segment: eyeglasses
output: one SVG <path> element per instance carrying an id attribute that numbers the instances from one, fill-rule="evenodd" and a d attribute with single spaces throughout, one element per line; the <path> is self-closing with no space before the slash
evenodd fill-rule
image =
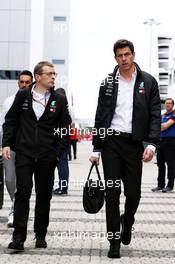
<path id="1" fill-rule="evenodd" d="M 50 76 L 54 75 L 54 77 L 57 77 L 58 74 L 55 72 L 44 72 L 40 74 L 40 75 L 44 74 L 48 76 L 48 77 L 52 77 Z"/>

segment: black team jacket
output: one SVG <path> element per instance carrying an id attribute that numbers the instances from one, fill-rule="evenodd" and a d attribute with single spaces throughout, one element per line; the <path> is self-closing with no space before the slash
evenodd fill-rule
<path id="1" fill-rule="evenodd" d="M 132 124 L 132 141 L 145 141 L 150 143 L 156 145 L 159 140 L 160 134 L 160 127 L 161 119 L 160 121 L 161 109 L 159 91 L 157 82 L 154 77 L 147 73 L 141 70 L 135 62 L 137 74 L 134 90 Z M 115 79 L 118 68 L 118 64 L 115 68 L 113 73 L 108 75 L 108 76 L 101 84 L 99 93 L 98 102 L 95 119 L 95 124 L 93 134 L 93 141 L 94 151 L 101 151 L 103 143 L 104 137 L 105 136 L 101 136 L 100 127 L 107 131 L 111 124 L 112 119 L 115 111 L 117 101 L 118 87 L 118 81 Z"/>
<path id="2" fill-rule="evenodd" d="M 65 96 L 59 95 L 52 89 L 50 90 L 51 94 L 44 112 L 38 121 L 32 107 L 32 95 L 31 91 L 32 87 L 24 89 L 20 89 L 17 93 L 14 101 L 11 107 L 7 113 L 5 118 L 5 122 L 3 125 L 3 134 L 2 147 L 8 146 L 16 152 L 19 152 L 36 159 L 44 157 L 53 158 L 57 155 L 59 155 L 62 150 L 67 148 L 68 140 L 69 136 L 68 135 L 69 129 L 68 129 L 71 122 L 71 118 L 69 114 L 67 100 Z M 65 135 L 61 136 L 60 131 Z"/>

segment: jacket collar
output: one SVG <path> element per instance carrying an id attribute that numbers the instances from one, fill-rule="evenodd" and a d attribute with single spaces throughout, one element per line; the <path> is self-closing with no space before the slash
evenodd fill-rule
<path id="1" fill-rule="evenodd" d="M 32 89 L 33 89 L 36 83 L 35 81 L 29 86 L 28 90 L 29 89 L 32 94 Z M 51 96 L 54 94 L 55 90 L 53 89 L 56 87 L 52 87 L 54 88 L 51 88 L 49 92 L 50 92 Z"/>
<path id="2" fill-rule="evenodd" d="M 140 77 L 141 77 L 142 73 L 142 72 L 140 68 L 137 63 L 134 62 L 134 64 L 136 68 L 137 72 L 137 76 Z M 111 74 L 113 77 L 114 79 L 116 75 L 119 68 L 119 65 L 116 65 L 112 74 Z"/>

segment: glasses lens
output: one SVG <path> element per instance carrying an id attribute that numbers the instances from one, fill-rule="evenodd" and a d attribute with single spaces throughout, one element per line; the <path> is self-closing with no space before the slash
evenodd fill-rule
<path id="1" fill-rule="evenodd" d="M 40 74 L 44 74 L 50 77 L 53 75 L 55 76 L 53 77 L 57 77 L 57 73 L 55 72 L 44 72 Z"/>

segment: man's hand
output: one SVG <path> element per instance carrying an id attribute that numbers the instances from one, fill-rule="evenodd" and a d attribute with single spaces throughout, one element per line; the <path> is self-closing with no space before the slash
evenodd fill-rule
<path id="1" fill-rule="evenodd" d="M 10 160 L 11 157 L 10 152 L 10 147 L 7 146 L 7 147 L 2 148 L 2 155 L 5 160 Z"/>
<path id="2" fill-rule="evenodd" d="M 144 150 L 143 157 L 142 158 L 144 162 L 148 162 L 152 160 L 154 153 L 151 149 L 147 148 Z"/>
<path id="3" fill-rule="evenodd" d="M 97 163 L 95 164 L 99 165 L 99 159 L 101 158 L 98 157 L 92 156 L 88 159 L 93 163 Z"/>

